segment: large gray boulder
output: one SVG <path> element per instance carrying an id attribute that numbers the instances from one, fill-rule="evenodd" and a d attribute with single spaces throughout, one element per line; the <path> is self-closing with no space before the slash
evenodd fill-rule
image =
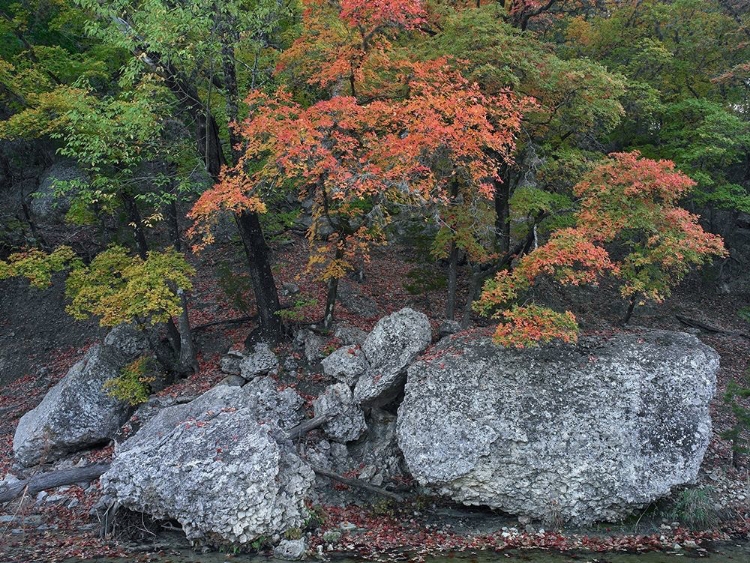
<path id="1" fill-rule="evenodd" d="M 637 508 L 669 493 L 673 487 L 694 481 L 711 435 L 709 403 L 715 392 L 715 375 L 719 365 L 719 355 L 692 335 L 654 330 L 640 334 L 622 334 L 608 340 L 583 339 L 578 346 L 553 345 L 522 351 L 495 346 L 489 338 L 463 333 L 443 340 L 427 360 L 417 362 L 409 368 L 404 400 L 398 414 L 398 442 L 410 471 L 419 482 L 465 504 L 484 505 L 540 519 L 562 519 L 577 524 L 621 519 Z"/>
<path id="2" fill-rule="evenodd" d="M 271 536 L 302 525 L 306 515 L 304 501 L 314 481 L 313 471 L 295 453 L 291 444 L 284 441 L 282 430 L 300 421 L 302 400 L 293 390 L 277 391 L 271 379 L 257 379 L 244 387 L 217 386 L 190 403 L 165 408 L 141 428 L 135 436 L 121 445 L 109 471 L 102 478 L 104 491 L 123 506 L 159 518 L 172 518 L 180 521 L 188 538 L 217 542 L 248 543 L 261 536 Z"/>
<path id="3" fill-rule="evenodd" d="M 379 320 L 362 345 L 362 350 L 368 365 L 367 371 L 358 379 L 354 392 L 355 401 L 366 406 L 379 406 L 387 403 L 398 395 L 405 381 L 406 367 L 431 343 L 431 328 L 427 316 L 409 308 L 405 308 Z"/>
<path id="4" fill-rule="evenodd" d="M 53 461 L 71 453 L 83 450 L 106 442 L 113 438 L 121 425 L 126 422 L 132 409 L 127 403 L 110 397 L 103 387 L 106 382 L 119 376 L 122 369 L 135 357 L 116 345 L 98 345 L 91 348 L 83 358 L 71 368 L 61 381 L 50 390 L 38 406 L 25 414 L 20 420 L 14 436 L 13 449 L 16 460 L 24 466 Z M 112 342 L 119 345 L 120 340 L 112 338 Z"/>

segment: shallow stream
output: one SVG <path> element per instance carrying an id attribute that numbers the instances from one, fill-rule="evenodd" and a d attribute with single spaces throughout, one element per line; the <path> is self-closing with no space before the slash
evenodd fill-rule
<path id="1" fill-rule="evenodd" d="M 464 553 L 427 558 L 426 563 L 492 563 L 503 561 L 526 563 L 678 563 L 682 561 L 699 559 L 708 563 L 750 563 L 750 543 L 727 543 L 712 543 L 704 549 L 688 549 L 665 552 L 625 553 L 605 553 L 581 551 L 564 553 L 540 550 L 511 550 L 499 552 L 479 552 L 475 554 Z M 278 561 L 269 557 L 245 555 L 232 555 L 216 552 L 203 554 L 188 550 L 170 550 L 157 554 L 144 554 L 134 557 L 133 561 L 147 561 L 151 563 L 261 563 Z M 362 559 L 334 557 L 329 560 L 333 563 L 365 563 Z M 86 563 L 124 563 L 124 559 L 113 559 L 101 558 L 90 560 Z M 84 563 L 79 559 L 66 561 L 65 563 Z M 395 559 L 384 557 L 384 560 L 395 561 Z M 311 557 L 310 562 L 320 561 Z M 403 561 L 409 560 L 404 556 Z"/>

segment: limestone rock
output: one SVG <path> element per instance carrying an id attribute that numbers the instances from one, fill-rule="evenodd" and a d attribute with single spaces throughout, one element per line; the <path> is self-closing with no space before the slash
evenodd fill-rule
<path id="1" fill-rule="evenodd" d="M 240 376 L 241 372 L 240 365 L 245 356 L 238 350 L 230 350 L 220 359 L 220 370 L 224 373 Z"/>
<path id="2" fill-rule="evenodd" d="M 715 392 L 715 375 L 720 362 L 717 353 L 690 334 L 656 331 L 638 334 L 621 334 L 608 341 L 582 339 L 578 346 L 553 345 L 522 351 L 498 347 L 487 338 L 460 334 L 444 340 L 434 348 L 437 358 L 417 362 L 409 368 L 405 398 L 398 412 L 398 441 L 410 471 L 421 485 L 433 486 L 456 501 L 495 508 L 544 520 L 553 513 L 575 524 L 616 520 L 668 493 L 674 487 L 694 480 L 712 433 L 708 405 Z"/>
<path id="3" fill-rule="evenodd" d="M 439 327 L 438 332 L 438 337 L 441 339 L 447 336 L 457 333 L 461 331 L 461 327 L 460 323 L 454 320 L 444 320 Z"/>
<path id="4" fill-rule="evenodd" d="M 305 417 L 301 410 L 303 400 L 293 389 L 288 388 L 281 392 L 276 391 L 274 383 L 270 378 L 258 378 L 242 387 L 223 385 L 216 386 L 189 403 L 170 406 L 162 409 L 142 426 L 133 437 L 118 446 L 118 454 L 136 447 L 142 447 L 150 443 L 158 442 L 173 431 L 178 426 L 186 420 L 199 418 L 209 413 L 214 414 L 242 409 L 251 414 L 258 420 L 269 421 L 280 428 L 284 429 L 292 427 L 300 422 Z"/>
<path id="5" fill-rule="evenodd" d="M 172 518 L 179 521 L 189 539 L 246 544 L 259 537 L 283 533 L 287 529 L 301 527 L 307 514 L 304 501 L 314 481 L 314 472 L 285 444 L 279 444 L 274 437 L 278 429 L 273 422 L 262 422 L 249 407 L 206 412 L 196 417 L 185 417 L 159 439 L 142 440 L 130 445 L 126 442 L 102 480 L 103 490 L 125 507 L 160 518 Z M 223 386 L 216 388 L 224 392 L 242 390 Z"/>
<path id="6" fill-rule="evenodd" d="M 359 379 L 355 388 L 354 397 L 356 402 L 369 406 L 376 406 L 385 404 L 397 396 L 403 386 L 406 367 L 431 343 L 431 329 L 428 318 L 423 314 L 409 308 L 405 308 L 379 320 L 362 345 L 362 350 L 370 368 Z"/>
<path id="7" fill-rule="evenodd" d="M 277 371 L 279 366 L 279 362 L 277 357 L 266 343 L 261 342 L 256 344 L 252 352 L 244 357 L 239 363 L 240 375 L 248 381 L 262 375 L 266 375 Z"/>
<path id="8" fill-rule="evenodd" d="M 149 350 L 148 342 L 144 333 L 131 324 L 120 324 L 112 329 L 106 336 L 103 343 L 107 346 L 112 346 L 124 354 L 129 358 L 135 358 L 145 353 Z"/>
<path id="9" fill-rule="evenodd" d="M 128 404 L 109 396 L 103 388 L 105 382 L 119 376 L 122 369 L 132 358 L 113 346 L 98 345 L 91 348 L 81 361 L 72 366 L 63 379 L 50 390 L 38 406 L 25 414 L 20 420 L 14 436 L 13 449 L 16 460 L 24 466 L 53 461 L 67 454 L 89 448 L 106 442 L 113 438 L 120 426 L 128 419 L 131 409 Z"/>
<path id="10" fill-rule="evenodd" d="M 366 371 L 368 366 L 361 348 L 354 346 L 343 346 L 332 353 L 322 361 L 322 365 L 325 375 L 332 377 L 350 386 L 354 386 L 360 376 Z"/>
<path id="11" fill-rule="evenodd" d="M 331 440 L 343 443 L 356 440 L 367 431 L 363 410 L 353 402 L 351 388 L 344 383 L 339 383 L 329 387 L 314 403 L 315 417 L 328 413 L 335 414 L 335 417 L 323 426 L 324 433 Z"/>
<path id="12" fill-rule="evenodd" d="M 283 540 L 274 548 L 273 552 L 274 558 L 287 561 L 297 561 L 304 560 L 306 557 L 307 546 L 304 538 L 293 540 Z"/>
<path id="13" fill-rule="evenodd" d="M 325 356 L 322 350 L 326 343 L 326 339 L 312 331 L 307 329 L 301 329 L 295 336 L 295 345 L 299 348 L 303 349 L 305 358 L 309 365 L 315 364 Z"/>
<path id="14" fill-rule="evenodd" d="M 336 326 L 334 333 L 334 337 L 340 340 L 345 345 L 361 345 L 369 334 L 365 331 L 358 328 L 340 324 Z"/>
<path id="15" fill-rule="evenodd" d="M 362 294 L 358 289 L 357 285 L 346 280 L 342 280 L 339 285 L 338 290 L 338 299 L 341 305 L 349 312 L 359 317 L 368 318 L 374 318 L 378 316 L 379 310 L 376 302 L 368 296 Z"/>

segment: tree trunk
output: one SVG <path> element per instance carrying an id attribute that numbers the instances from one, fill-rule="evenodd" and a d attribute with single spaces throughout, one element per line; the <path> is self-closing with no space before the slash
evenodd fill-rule
<path id="1" fill-rule="evenodd" d="M 167 225 L 169 232 L 169 236 L 176 251 L 181 252 L 181 244 L 178 217 L 177 202 L 173 200 L 168 203 L 166 207 Z"/>
<path id="2" fill-rule="evenodd" d="M 180 298 L 182 307 L 182 311 L 178 320 L 180 339 L 179 364 L 181 373 L 199 373 L 199 368 L 188 315 L 187 298 L 183 289 L 179 288 L 177 293 Z"/>
<path id="3" fill-rule="evenodd" d="M 469 289 L 461 322 L 461 329 L 467 329 L 471 322 L 472 305 L 478 292 L 481 281 L 485 278 L 484 274 L 480 266 L 476 266 L 471 269 L 473 270 L 469 286 Z"/>
<path id="4" fill-rule="evenodd" d="M 253 212 L 247 211 L 234 215 L 239 228 L 249 265 L 251 279 L 260 321 L 260 333 L 262 338 L 276 343 L 282 336 L 282 324 L 277 313 L 280 309 L 278 295 L 270 264 L 270 251 L 264 238 L 258 214 Z"/>
<path id="5" fill-rule="evenodd" d="M 446 309 L 446 319 L 453 320 L 455 316 L 455 309 L 457 286 L 458 266 L 459 250 L 455 243 L 456 242 L 451 242 L 451 249 L 449 259 L 448 288 L 448 295 Z"/>
<path id="6" fill-rule="evenodd" d="M 133 195 L 126 191 L 122 191 L 121 195 L 129 225 L 133 230 L 137 252 L 141 259 L 146 260 L 148 251 L 148 244 L 146 239 L 140 212 L 138 208 L 137 203 Z"/>
<path id="7" fill-rule="evenodd" d="M 327 294 L 323 322 L 323 327 L 327 329 L 331 328 L 334 320 L 334 311 L 337 298 L 337 293 L 339 281 L 339 278 L 329 278 L 327 285 Z M 339 261 L 344 255 L 343 249 L 337 244 L 334 259 Z"/>
<path id="8" fill-rule="evenodd" d="M 630 299 L 628 308 L 625 316 L 622 322 L 623 325 L 627 325 L 632 315 L 637 301 L 637 298 L 634 294 Z"/>
<path id="9" fill-rule="evenodd" d="M 502 182 L 495 180 L 494 185 L 495 230 L 496 244 L 501 253 L 507 253 L 510 248 L 510 204 L 509 202 L 511 194 L 511 175 L 508 165 L 503 165 L 501 171 Z"/>
<path id="10" fill-rule="evenodd" d="M 220 140 L 218 127 L 214 116 L 201 100 L 197 89 L 170 62 L 162 63 L 160 54 L 148 51 L 148 47 L 144 44 L 135 51 L 144 63 L 163 76 L 166 85 L 180 103 L 180 108 L 187 112 L 197 129 L 196 139 L 198 152 L 204 160 L 206 170 L 214 181 L 218 181 L 222 166 L 226 163 Z M 281 336 L 282 328 L 280 320 L 275 313 L 279 310 L 279 302 L 270 264 L 270 253 L 265 241 L 257 213 L 247 211 L 235 215 L 247 257 L 260 320 L 260 330 L 262 337 L 276 342 Z M 225 93 L 227 98 L 230 115 L 236 111 L 238 96 L 236 81 L 229 76 L 229 87 Z M 222 66 L 225 72 L 234 73 L 230 49 L 223 48 Z M 119 17 L 114 20 L 128 33 L 135 33 L 129 23 Z M 230 128 L 230 141 L 236 145 L 234 133 Z"/>

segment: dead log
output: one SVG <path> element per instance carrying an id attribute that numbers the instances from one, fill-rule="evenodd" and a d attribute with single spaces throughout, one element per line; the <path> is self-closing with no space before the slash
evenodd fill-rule
<path id="1" fill-rule="evenodd" d="M 679 315 L 675 315 L 676 319 L 683 324 L 692 328 L 696 328 L 710 333 L 727 335 L 732 336 L 739 336 L 750 340 L 750 335 L 737 331 L 727 331 L 717 327 L 704 323 L 700 321 Z"/>
<path id="2" fill-rule="evenodd" d="M 101 463 L 87 466 L 61 470 L 38 474 L 24 480 L 19 481 L 9 486 L 0 489 L 0 503 L 4 503 L 12 500 L 24 493 L 35 496 L 39 491 L 76 483 L 90 482 L 96 480 L 109 469 L 110 463 Z"/>
<path id="3" fill-rule="evenodd" d="M 306 434 L 311 431 L 318 428 L 331 420 L 335 417 L 335 413 L 327 413 L 302 422 L 286 431 L 282 431 L 275 437 L 278 439 L 293 439 Z"/>
<path id="4" fill-rule="evenodd" d="M 231 319 L 219 320 L 198 325 L 192 328 L 193 332 L 207 329 L 208 328 L 221 325 L 234 324 L 241 324 L 248 323 L 254 321 L 257 317 L 257 315 L 250 316 L 245 316 Z"/>
<path id="5" fill-rule="evenodd" d="M 315 473 L 319 475 L 333 479 L 347 485 L 359 488 L 381 495 L 391 498 L 399 502 L 403 502 L 404 498 L 400 495 L 358 479 L 350 479 L 323 469 L 312 466 L 312 468 Z"/>

